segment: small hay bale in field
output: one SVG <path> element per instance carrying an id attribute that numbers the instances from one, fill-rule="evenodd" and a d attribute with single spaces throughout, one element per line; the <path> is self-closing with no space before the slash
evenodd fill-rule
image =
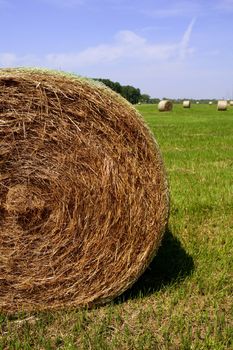
<path id="1" fill-rule="evenodd" d="M 199 101 L 196 101 L 196 104 L 199 104 Z"/>
<path id="2" fill-rule="evenodd" d="M 219 100 L 217 106 L 217 110 L 220 111 L 226 111 L 227 109 L 227 101 L 225 100 Z"/>
<path id="3" fill-rule="evenodd" d="M 183 107 L 186 108 L 190 108 L 191 106 L 191 102 L 189 100 L 185 100 L 184 102 L 183 100 Z"/>
<path id="4" fill-rule="evenodd" d="M 168 187 L 161 155 L 156 141 L 138 113 L 127 101 L 101 84 L 77 77 L 51 72 L 32 70 L 4 70 L 0 71 L 0 259 L 0 310 L 9 313 L 21 310 L 25 311 L 95 305 L 107 302 L 119 295 L 134 283 L 146 268 L 156 253 L 161 241 L 168 217 L 169 205 Z"/>
<path id="5" fill-rule="evenodd" d="M 171 101 L 169 100 L 161 100 L 158 104 L 158 110 L 162 112 L 167 111 L 171 111 L 173 107 L 173 105 Z"/>
<path id="6" fill-rule="evenodd" d="M 212 105 L 214 103 L 211 101 L 209 101 L 209 105 Z"/>
<path id="7" fill-rule="evenodd" d="M 230 101 L 229 104 L 231 106 L 233 106 L 233 101 Z"/>

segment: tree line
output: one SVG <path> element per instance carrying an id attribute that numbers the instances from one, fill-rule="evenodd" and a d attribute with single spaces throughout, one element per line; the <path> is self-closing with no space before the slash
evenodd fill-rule
<path id="1" fill-rule="evenodd" d="M 114 91 L 118 93 L 126 99 L 131 103 L 133 104 L 144 103 L 156 103 L 160 100 L 151 98 L 148 94 L 141 94 L 140 88 L 136 88 L 130 85 L 122 85 L 118 82 L 114 82 L 109 79 L 96 78 L 95 80 L 102 82 L 104 84 L 109 87 Z"/>
<path id="2" fill-rule="evenodd" d="M 114 91 L 118 93 L 126 99 L 132 104 L 145 103 L 157 104 L 160 100 L 159 98 L 152 98 L 150 95 L 146 94 L 142 94 L 139 88 L 136 88 L 130 85 L 122 85 L 118 82 L 114 82 L 109 79 L 95 78 L 94 80 L 100 81 L 101 82 L 110 88 Z M 210 101 L 212 101 L 212 103 L 217 103 L 217 99 L 201 99 L 199 100 L 187 98 L 180 99 L 180 98 L 176 99 L 172 99 L 167 97 L 163 97 L 163 99 L 167 99 L 172 101 L 174 103 L 182 103 L 183 100 L 190 100 L 191 103 L 195 103 L 198 101 L 201 105 L 202 103 L 206 104 Z"/>

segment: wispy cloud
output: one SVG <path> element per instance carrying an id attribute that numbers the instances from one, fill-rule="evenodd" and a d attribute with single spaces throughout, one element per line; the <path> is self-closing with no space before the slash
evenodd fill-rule
<path id="1" fill-rule="evenodd" d="M 143 37 L 138 35 L 131 31 L 121 31 L 116 35 L 113 44 L 103 44 L 95 47 L 91 47 L 81 52 L 77 53 L 50 54 L 46 56 L 47 61 L 57 67 L 65 67 L 67 66 L 71 68 L 82 66 L 105 64 L 114 63 L 124 60 L 128 60 L 140 62 L 152 62 L 180 58 L 183 60 L 195 50 L 189 46 L 191 35 L 195 21 L 195 19 L 193 19 L 184 33 L 181 41 L 176 43 L 170 43 L 160 44 L 150 43 Z"/>
<path id="2" fill-rule="evenodd" d="M 189 47 L 189 45 L 193 28 L 194 25 L 196 20 L 197 19 L 193 18 L 184 34 L 180 44 L 180 57 L 181 59 L 185 59 L 187 55 L 188 55 L 193 52 L 194 49 Z"/>
<path id="3" fill-rule="evenodd" d="M 191 35 L 195 21 L 195 19 L 193 19 L 185 31 L 181 40 L 173 43 L 158 44 L 148 42 L 146 38 L 142 37 L 131 31 L 125 30 L 117 33 L 112 43 L 108 44 L 101 44 L 97 46 L 91 47 L 79 52 L 67 53 L 49 53 L 42 57 L 38 57 L 34 55 L 27 55 L 19 57 L 11 53 L 4 53 L 0 54 L 0 63 L 2 66 L 31 65 L 44 65 L 52 68 L 73 70 L 92 66 L 103 66 L 107 64 L 117 65 L 119 63 L 124 65 L 126 62 L 139 63 L 143 64 L 147 63 L 174 60 L 184 59 L 194 51 L 190 46 L 189 47 Z"/>

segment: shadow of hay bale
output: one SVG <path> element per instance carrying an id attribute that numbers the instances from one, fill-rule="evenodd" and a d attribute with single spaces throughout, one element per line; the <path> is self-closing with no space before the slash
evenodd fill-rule
<path id="1" fill-rule="evenodd" d="M 185 251 L 177 237 L 173 235 L 169 228 L 167 228 L 161 245 L 155 257 L 145 272 L 132 287 L 115 300 L 118 303 L 144 296 L 148 296 L 168 285 L 180 282 L 190 275 L 194 269 L 194 262 L 192 257 Z"/>

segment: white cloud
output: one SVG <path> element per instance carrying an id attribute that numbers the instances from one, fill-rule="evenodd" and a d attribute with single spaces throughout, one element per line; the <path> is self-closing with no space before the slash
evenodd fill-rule
<path id="1" fill-rule="evenodd" d="M 57 54 L 53 53 L 46 55 L 46 61 L 51 65 L 57 67 L 68 67 L 72 69 L 85 66 L 110 63 L 115 61 L 122 56 L 122 48 L 117 46 L 110 49 L 108 45 L 100 45 L 96 47 L 91 47 L 81 52 L 77 53 L 59 53 Z"/>
<path id="2" fill-rule="evenodd" d="M 146 38 L 128 30 L 121 31 L 116 34 L 112 43 L 102 44 L 87 48 L 83 51 L 66 53 L 48 53 L 43 56 L 29 55 L 18 56 L 12 53 L 0 53 L 0 66 L 5 67 L 28 66 L 33 66 L 53 68 L 63 70 L 76 71 L 80 73 L 89 71 L 92 74 L 98 74 L 101 70 L 105 70 L 108 65 L 108 71 L 113 70 L 123 70 L 124 67 L 139 67 L 144 68 L 148 65 L 158 66 L 167 62 L 177 62 L 184 61 L 194 51 L 190 46 L 190 39 L 195 20 L 193 19 L 184 33 L 181 40 L 176 42 L 160 44 L 148 42 Z"/>
<path id="3" fill-rule="evenodd" d="M 178 45 L 172 44 L 157 45 L 148 43 L 146 39 L 130 31 L 120 31 L 115 37 L 113 44 L 104 44 L 94 47 L 90 47 L 78 53 L 48 54 L 47 59 L 50 64 L 54 64 L 58 67 L 69 66 L 73 68 L 81 66 L 98 65 L 113 63 L 115 63 L 121 60 L 125 60 L 130 59 L 134 61 L 142 61 L 168 59 L 175 54 L 178 48 Z"/>
<path id="4" fill-rule="evenodd" d="M 47 62 L 51 65 L 62 69 L 66 68 L 73 69 L 80 67 L 94 65 L 102 65 L 111 63 L 115 63 L 121 60 L 130 60 L 133 62 L 152 62 L 179 58 L 184 59 L 194 51 L 193 49 L 189 47 L 189 43 L 195 20 L 193 19 L 184 34 L 181 41 L 177 43 L 170 43 L 160 44 L 150 43 L 143 37 L 138 35 L 131 31 L 122 31 L 118 32 L 112 44 L 102 44 L 95 47 L 90 47 L 80 52 L 74 53 L 51 53 L 46 56 Z"/>
<path id="5" fill-rule="evenodd" d="M 187 29 L 184 34 L 180 44 L 180 57 L 181 59 L 185 59 L 187 55 L 193 52 L 193 48 L 190 48 L 189 45 L 193 28 L 193 27 L 195 23 L 196 19 L 194 17 L 190 23 Z"/>

